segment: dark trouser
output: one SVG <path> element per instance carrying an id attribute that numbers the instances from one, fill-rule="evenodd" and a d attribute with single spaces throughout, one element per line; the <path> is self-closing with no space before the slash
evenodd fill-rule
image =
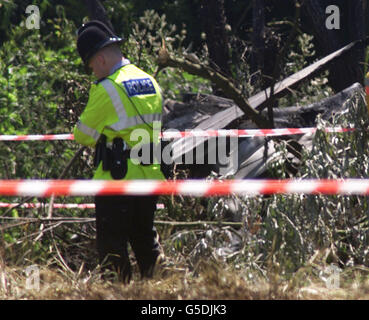
<path id="1" fill-rule="evenodd" d="M 135 255 L 140 271 L 142 277 L 150 277 L 152 276 L 156 260 L 160 253 L 160 246 L 157 240 L 157 233 L 153 224 L 156 207 L 157 196 L 95 196 L 96 214 L 97 246 L 100 262 L 104 266 L 113 267 L 119 274 L 124 282 L 129 282 L 131 278 L 132 274 L 127 247 L 129 242 Z"/>

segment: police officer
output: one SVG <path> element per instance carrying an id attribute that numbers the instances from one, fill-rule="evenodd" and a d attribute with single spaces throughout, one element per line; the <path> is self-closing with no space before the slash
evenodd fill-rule
<path id="1" fill-rule="evenodd" d="M 158 163 L 149 162 L 144 164 L 130 157 L 131 152 L 138 143 L 145 143 L 150 145 L 158 143 L 159 137 L 154 135 L 153 130 L 154 125 L 161 124 L 162 106 L 162 98 L 159 86 L 153 77 L 138 68 L 122 55 L 119 45 L 123 40 L 117 36 L 104 24 L 98 21 L 89 21 L 78 30 L 77 48 L 84 65 L 91 70 L 98 80 L 92 84 L 89 94 L 89 100 L 74 130 L 74 137 L 78 143 L 96 148 L 95 153 L 95 162 L 96 168 L 93 179 L 122 179 L 126 180 L 135 179 L 165 179 Z M 132 274 L 128 250 L 128 244 L 130 244 L 135 256 L 142 277 L 151 277 L 160 251 L 156 229 L 153 224 L 157 198 L 153 196 L 95 196 L 96 212 L 97 247 L 100 263 L 104 266 L 110 266 L 116 270 L 124 282 L 130 282 Z M 134 132 L 148 132 L 146 141 L 140 141 Z"/>

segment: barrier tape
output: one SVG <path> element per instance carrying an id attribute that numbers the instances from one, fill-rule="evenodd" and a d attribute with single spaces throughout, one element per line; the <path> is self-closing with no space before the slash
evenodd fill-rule
<path id="1" fill-rule="evenodd" d="M 194 130 L 182 132 L 170 131 L 166 131 L 162 133 L 161 137 L 164 139 L 169 139 L 189 137 L 255 137 L 276 136 L 293 135 L 297 135 L 310 133 L 314 133 L 319 129 L 314 127 L 309 128 L 288 128 L 266 129 L 231 129 L 227 130 L 223 129 L 217 130 Z M 330 127 L 324 129 L 325 132 L 330 133 L 350 132 L 356 130 L 353 128 Z"/>
<path id="2" fill-rule="evenodd" d="M 50 205 L 47 203 L 10 203 L 0 202 L 0 208 L 12 208 L 16 207 L 25 208 L 40 208 L 47 207 Z M 92 203 L 76 204 L 72 204 L 54 203 L 53 208 L 74 209 L 94 209 L 96 204 Z M 165 208 L 164 204 L 160 203 L 157 203 L 156 206 L 157 209 L 163 209 Z"/>
<path id="3" fill-rule="evenodd" d="M 295 135 L 314 133 L 319 129 L 311 126 L 311 128 L 288 128 L 266 129 L 233 129 L 227 130 L 223 129 L 217 130 L 205 130 L 175 131 L 164 131 L 159 134 L 160 138 L 166 140 L 188 137 L 254 137 L 258 136 L 261 137 L 272 136 Z M 31 141 L 54 140 L 74 140 L 74 134 L 51 134 L 49 135 L 0 135 L 0 141 Z M 330 127 L 322 130 L 328 133 L 335 133 L 350 132 L 356 130 L 353 128 Z"/>
<path id="4" fill-rule="evenodd" d="M 35 141 L 54 140 L 74 140 L 74 135 L 72 134 L 53 134 L 43 135 L 36 134 L 32 135 L 0 135 L 0 141 Z"/>
<path id="5" fill-rule="evenodd" d="M 249 195 L 251 196 L 277 194 L 321 194 L 334 195 L 338 194 L 345 195 L 369 195 L 369 179 L 325 180 L 263 180 L 253 179 L 251 180 L 163 180 L 125 180 L 121 181 L 117 180 L 109 181 L 111 180 L 0 180 L 0 195 L 7 196 L 31 196 L 35 197 L 66 196 L 123 195 L 179 195 L 205 197 L 212 196 L 223 196 L 231 194 Z"/>

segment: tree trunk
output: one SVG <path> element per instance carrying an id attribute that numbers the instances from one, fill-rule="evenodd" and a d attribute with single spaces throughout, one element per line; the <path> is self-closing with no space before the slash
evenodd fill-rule
<path id="1" fill-rule="evenodd" d="M 265 7 L 264 0 L 253 0 L 253 23 L 252 44 L 251 67 L 251 73 L 255 75 L 251 79 L 252 84 L 257 84 L 255 83 L 260 82 L 262 88 L 264 67 L 265 43 Z"/>
<path id="2" fill-rule="evenodd" d="M 366 1 L 362 0 L 351 0 L 349 7 L 349 22 L 348 27 L 349 35 L 350 39 L 355 40 L 364 39 L 365 37 L 366 26 L 365 23 L 365 5 Z M 362 84 L 364 80 L 364 72 L 365 52 L 365 46 L 354 49 L 351 53 L 349 57 L 353 63 L 351 68 L 352 74 L 353 79 Z"/>
<path id="3" fill-rule="evenodd" d="M 228 76 L 231 74 L 230 67 L 229 45 L 229 41 L 226 29 L 226 18 L 224 8 L 224 0 L 207 0 L 209 1 L 204 1 L 200 8 L 200 19 L 202 20 L 203 28 L 206 34 L 206 42 L 208 49 L 212 67 L 216 70 Z"/>
<path id="4" fill-rule="evenodd" d="M 365 35 L 365 22 L 364 18 L 365 0 L 335 1 L 340 10 L 341 16 L 341 22 L 340 29 L 327 30 L 326 25 L 326 20 L 328 16 L 325 12 L 326 8 L 330 3 L 320 0 L 306 0 L 304 4 L 303 8 L 312 26 L 312 32 L 323 55 L 326 55 L 351 42 L 359 39 L 363 39 Z M 338 60 L 330 66 L 329 84 L 337 93 L 355 82 L 363 83 L 364 63 L 365 48 L 361 47 L 349 53 L 343 58 Z"/>

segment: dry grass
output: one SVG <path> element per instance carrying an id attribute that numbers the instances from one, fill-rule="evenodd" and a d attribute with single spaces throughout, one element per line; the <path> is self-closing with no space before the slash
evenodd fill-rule
<path id="1" fill-rule="evenodd" d="M 281 279 L 277 273 L 271 274 L 266 278 L 255 278 L 251 281 L 245 272 L 222 268 L 212 263 L 207 263 L 203 261 L 195 273 L 185 269 L 169 267 L 164 264 L 159 267 L 153 279 L 147 280 L 134 279 L 130 284 L 125 285 L 114 279 L 104 281 L 103 274 L 96 269 L 91 271 L 73 272 L 59 268 L 40 266 L 40 285 L 39 290 L 26 288 L 27 279 L 24 270 L 4 265 L 0 266 L 0 300 L 6 300 L 22 299 L 29 300 L 134 300 L 270 300 L 274 299 L 293 300 L 334 300 L 369 299 L 369 285 L 368 270 L 355 270 L 345 271 L 342 275 L 339 289 L 328 289 L 320 278 L 313 275 L 307 270 L 300 270 L 288 280 Z"/>

